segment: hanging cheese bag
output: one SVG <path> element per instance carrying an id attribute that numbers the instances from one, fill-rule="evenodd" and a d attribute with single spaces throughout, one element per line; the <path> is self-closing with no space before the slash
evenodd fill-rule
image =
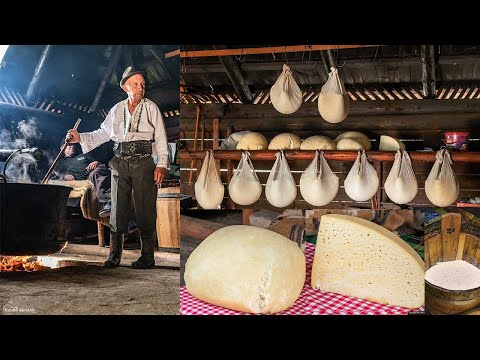
<path id="1" fill-rule="evenodd" d="M 331 202 L 334 199 L 338 192 L 339 186 L 339 178 L 331 170 L 323 154 L 323 151 L 317 151 L 314 159 L 313 160 L 301 176 L 300 181 L 300 191 L 303 197 L 310 205 L 317 206 L 324 206 Z"/>
<path id="2" fill-rule="evenodd" d="M 291 114 L 297 111 L 300 107 L 303 101 L 303 94 L 293 77 L 292 73 L 288 65 L 284 64 L 282 73 L 270 90 L 270 96 L 272 104 L 277 111 L 283 114 Z"/>
<path id="3" fill-rule="evenodd" d="M 435 205 L 440 207 L 444 207 L 452 205 L 458 199 L 460 188 L 452 168 L 452 162 L 450 154 L 446 149 L 441 149 L 436 154 L 436 160 L 425 182 L 425 192 L 428 199 Z"/>
<path id="4" fill-rule="evenodd" d="M 243 206 L 255 203 L 260 197 L 262 190 L 261 184 L 256 174 L 250 159 L 249 153 L 245 151 L 246 152 L 242 152 L 242 157 L 236 170 L 229 184 L 229 194 L 232 200 L 236 203 Z"/>
<path id="5" fill-rule="evenodd" d="M 296 184 L 284 155 L 283 151 L 281 151 L 276 153 L 276 160 L 268 178 L 265 192 L 267 200 L 273 206 L 281 208 L 290 205 L 295 199 L 297 195 L 297 189 Z"/>
<path id="6" fill-rule="evenodd" d="M 320 114 L 323 119 L 330 123 L 338 123 L 343 121 L 348 116 L 350 105 L 349 97 L 345 89 L 343 81 L 339 77 L 337 68 L 332 67 L 327 82 L 322 87 L 318 100 L 318 109 Z"/>
<path id="7" fill-rule="evenodd" d="M 407 152 L 398 150 L 396 153 L 393 165 L 385 182 L 384 187 L 386 193 L 391 200 L 398 204 L 405 204 L 411 202 L 415 197 L 418 191 L 418 184 L 412 167 L 411 160 Z"/>
<path id="8" fill-rule="evenodd" d="M 198 178 L 195 184 L 195 196 L 198 204 L 205 209 L 217 209 L 222 202 L 224 194 L 224 186 L 221 181 L 219 174 L 218 174 L 212 150 L 206 152 L 206 155 Z"/>
<path id="9" fill-rule="evenodd" d="M 344 182 L 345 191 L 350 198 L 356 201 L 368 201 L 374 196 L 378 189 L 379 185 L 379 178 L 373 166 L 368 162 L 366 154 L 364 150 L 361 150 L 354 164 L 348 174 Z"/>

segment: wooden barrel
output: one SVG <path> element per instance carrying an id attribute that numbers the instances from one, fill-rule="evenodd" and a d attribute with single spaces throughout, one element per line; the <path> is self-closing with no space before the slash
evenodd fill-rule
<path id="1" fill-rule="evenodd" d="M 442 214 L 441 229 L 436 235 L 428 236 L 425 241 L 425 269 L 427 270 L 431 267 L 440 262 L 459 260 L 463 260 L 475 266 L 480 269 L 480 239 L 472 234 L 466 233 L 461 231 L 461 214 L 456 213 Z M 480 304 L 480 287 L 468 290 L 449 290 L 436 286 L 425 280 L 425 301 L 426 311 L 431 314 L 457 314 L 465 312 L 474 308 Z"/>
<path id="2" fill-rule="evenodd" d="M 157 219 L 156 223 L 158 246 L 162 248 L 180 248 L 180 186 L 172 186 L 170 187 L 160 188 L 158 192 L 157 201 Z"/>

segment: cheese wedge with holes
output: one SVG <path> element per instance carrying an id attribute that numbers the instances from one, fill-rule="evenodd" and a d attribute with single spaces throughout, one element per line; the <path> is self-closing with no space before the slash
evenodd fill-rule
<path id="1" fill-rule="evenodd" d="M 311 284 L 312 288 L 359 298 L 385 304 L 410 308 L 418 308 L 424 304 L 424 262 L 414 249 L 399 237 L 381 226 L 364 219 L 348 215 L 328 214 L 321 217 L 312 272 Z"/>
<path id="2" fill-rule="evenodd" d="M 387 136 L 385 135 L 380 136 L 379 151 L 396 151 L 401 150 L 399 149 L 405 150 L 405 146 L 403 142 L 394 137 Z"/>
<path id="3" fill-rule="evenodd" d="M 284 236 L 273 231 L 253 226 L 239 225 L 234 225 L 222 228 L 209 235 L 190 255 L 185 265 L 184 279 L 188 292 L 195 297 L 206 302 L 226 308 L 251 313 L 275 313 L 286 309 L 293 305 L 299 296 L 304 286 L 306 274 L 306 264 L 305 255 L 297 244 Z"/>

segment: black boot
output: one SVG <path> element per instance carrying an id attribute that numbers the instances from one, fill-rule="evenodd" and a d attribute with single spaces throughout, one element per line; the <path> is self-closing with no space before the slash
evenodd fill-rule
<path id="1" fill-rule="evenodd" d="M 132 262 L 132 267 L 135 269 L 146 269 L 153 268 L 155 265 L 154 252 L 156 240 L 156 234 L 155 233 L 151 234 L 141 234 L 141 257 L 136 261 Z"/>
<path id="2" fill-rule="evenodd" d="M 104 263 L 104 267 L 109 268 L 117 268 L 120 264 L 123 246 L 124 235 L 121 233 L 111 232 L 110 237 L 110 252 L 108 258 Z"/>

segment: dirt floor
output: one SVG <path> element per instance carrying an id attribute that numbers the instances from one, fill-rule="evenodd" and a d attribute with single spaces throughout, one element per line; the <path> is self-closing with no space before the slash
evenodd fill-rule
<path id="1" fill-rule="evenodd" d="M 105 258 L 102 252 L 108 249 L 99 249 L 100 254 L 54 254 L 54 258 L 64 265 L 78 265 L 33 272 L 0 273 L 0 314 L 10 315 L 27 314 L 66 314 L 71 315 L 96 314 L 134 315 L 138 314 L 157 315 L 174 315 L 179 313 L 179 254 L 169 253 L 156 253 L 156 268 L 145 270 L 132 269 L 130 265 L 132 261 L 137 259 L 139 254 L 127 251 L 119 268 L 113 269 L 105 269 L 101 265 Z"/>

